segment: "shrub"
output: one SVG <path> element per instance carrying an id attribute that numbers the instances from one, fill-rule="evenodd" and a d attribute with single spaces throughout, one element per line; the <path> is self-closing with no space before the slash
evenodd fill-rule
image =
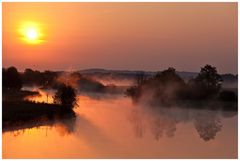
<path id="1" fill-rule="evenodd" d="M 55 94 L 53 98 L 54 98 L 54 103 L 56 103 L 62 105 L 63 108 L 67 109 L 71 109 L 75 107 L 76 104 L 77 106 L 77 97 L 75 89 L 69 85 L 61 84 L 58 88 L 56 93 Z"/>

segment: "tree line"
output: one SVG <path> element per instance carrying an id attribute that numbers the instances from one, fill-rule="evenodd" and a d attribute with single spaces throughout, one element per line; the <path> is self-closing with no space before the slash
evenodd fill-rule
<path id="1" fill-rule="evenodd" d="M 57 77 L 60 72 L 46 71 L 42 72 L 35 70 L 35 71 L 31 69 L 27 69 L 22 73 L 18 72 L 17 68 L 12 66 L 13 67 L 6 68 L 2 68 L 3 83 L 3 87 L 4 89 L 13 90 L 20 90 L 23 85 L 27 85 L 29 86 L 34 85 L 43 86 L 52 85 L 54 81 Z"/>
<path id="2" fill-rule="evenodd" d="M 52 83 L 57 76 L 57 73 L 48 71 L 42 73 L 38 71 L 34 71 L 30 69 L 26 69 L 24 73 L 21 75 L 17 70 L 15 67 L 10 67 L 6 69 L 4 67 L 2 71 L 3 79 L 3 91 L 5 92 L 9 91 L 17 93 L 20 93 L 23 85 L 23 82 L 29 84 L 42 85 L 47 84 L 43 82 L 48 82 Z M 53 98 L 54 98 L 54 103 L 57 104 L 61 105 L 61 106 L 64 111 L 68 110 L 72 111 L 70 110 L 75 107 L 76 104 L 77 106 L 77 94 L 76 89 L 75 89 L 70 85 L 62 83 L 60 83 L 57 88 L 57 90 Z"/>
<path id="3" fill-rule="evenodd" d="M 166 70 L 159 72 L 155 75 L 149 78 L 145 76 L 144 72 L 140 73 L 136 78 L 136 84 L 133 86 L 127 89 L 126 94 L 131 97 L 136 101 L 146 98 L 148 98 L 148 101 L 158 104 L 170 105 L 180 100 L 205 100 L 216 99 L 224 101 L 236 101 L 237 97 L 235 93 L 231 91 L 227 91 L 222 89 L 222 77 L 218 73 L 216 67 L 209 65 L 205 65 L 207 66 L 202 67 L 200 72 L 195 78 L 191 79 L 186 83 L 180 76 L 176 74 L 176 70 L 171 67 Z"/>

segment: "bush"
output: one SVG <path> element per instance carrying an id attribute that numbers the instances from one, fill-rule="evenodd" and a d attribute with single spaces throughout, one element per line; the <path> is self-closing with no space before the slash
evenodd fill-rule
<path id="1" fill-rule="evenodd" d="M 56 93 L 55 94 L 53 98 L 54 98 L 54 103 L 60 104 L 64 109 L 73 109 L 77 103 L 77 97 L 75 89 L 69 85 L 61 84 L 58 88 Z"/>

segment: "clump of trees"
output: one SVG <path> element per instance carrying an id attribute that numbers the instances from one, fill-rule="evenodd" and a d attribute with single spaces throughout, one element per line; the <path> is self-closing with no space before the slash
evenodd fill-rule
<path id="1" fill-rule="evenodd" d="M 190 80 L 188 84 L 190 89 L 190 96 L 193 96 L 190 98 L 205 99 L 214 97 L 217 95 L 218 95 L 221 89 L 222 78 L 221 77 L 217 72 L 216 68 L 209 65 L 204 66 L 206 67 L 201 68 L 201 70 L 197 77 L 191 80 Z"/>
<path id="2" fill-rule="evenodd" d="M 46 71 L 42 72 L 41 72 L 37 70 L 33 70 L 28 68 L 21 74 L 22 80 L 24 85 L 37 85 L 47 87 L 52 86 L 50 87 L 54 86 L 55 82 L 56 79 L 61 72 Z"/>
<path id="3" fill-rule="evenodd" d="M 37 70 L 33 70 L 28 68 L 22 73 L 18 72 L 17 68 L 15 67 L 10 67 L 8 68 L 2 68 L 3 83 L 3 87 L 4 89 L 13 90 L 20 90 L 23 85 L 31 86 L 32 85 L 37 85 L 45 87 L 54 87 L 56 84 L 56 79 L 59 75 L 61 72 L 46 71 L 42 72 L 41 72 Z"/>
<path id="4" fill-rule="evenodd" d="M 157 104 L 170 105 L 180 100 L 199 100 L 216 99 L 220 99 L 225 102 L 226 100 L 231 101 L 229 97 L 233 97 L 236 93 L 229 91 L 227 92 L 222 90 L 221 86 L 222 82 L 222 78 L 217 72 L 216 68 L 210 65 L 207 65 L 202 68 L 200 72 L 197 76 L 186 83 L 180 76 L 176 74 L 176 70 L 173 68 L 168 68 L 168 69 L 158 73 L 154 76 L 149 78 L 144 78 L 141 76 L 141 82 L 137 77 L 138 83 L 134 86 L 130 87 L 126 92 L 127 95 L 132 97 L 136 101 L 141 99 L 149 101 L 150 103 Z"/>
<path id="5" fill-rule="evenodd" d="M 77 96 L 76 91 L 72 86 L 64 84 L 62 84 L 58 87 L 57 91 L 53 97 L 54 101 L 54 103 L 59 104 L 61 105 L 64 110 L 72 110 L 77 104 Z"/>
<path id="6" fill-rule="evenodd" d="M 15 67 L 10 67 L 6 69 L 4 67 L 2 70 L 2 74 L 3 80 L 2 78 L 3 82 L 1 83 L 3 83 L 3 87 L 5 90 L 18 91 L 22 88 L 22 82 L 21 77 L 19 73 Z"/>
<path id="7" fill-rule="evenodd" d="M 176 74 L 176 72 L 174 68 L 168 68 L 168 69 L 158 73 L 154 76 L 149 78 L 143 78 L 142 76 L 140 77 L 142 81 L 139 81 L 139 78 L 137 78 L 138 82 L 136 85 L 128 89 L 127 90 L 126 94 L 132 97 L 137 101 L 143 97 L 148 97 L 151 103 L 160 103 L 166 105 L 170 105 L 172 101 L 173 101 L 180 98 L 185 87 L 186 86 L 184 82 L 180 76 Z"/>
<path id="8" fill-rule="evenodd" d="M 95 80 L 93 80 L 87 77 L 83 76 L 78 72 L 66 73 L 68 72 L 61 72 L 47 71 L 41 72 L 37 70 L 33 70 L 28 68 L 21 74 L 22 80 L 24 85 L 26 85 L 30 86 L 35 85 L 42 86 L 42 88 L 51 88 L 58 89 L 60 85 L 66 81 L 71 82 L 77 87 L 82 91 L 88 91 L 101 92 L 105 90 L 105 86 L 99 82 Z"/>

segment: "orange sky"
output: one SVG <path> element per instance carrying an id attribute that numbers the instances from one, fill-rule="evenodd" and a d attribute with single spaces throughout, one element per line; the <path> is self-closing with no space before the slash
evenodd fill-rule
<path id="1" fill-rule="evenodd" d="M 3 37 L 3 67 L 15 66 L 19 69 L 31 68 L 41 70 L 61 70 L 95 68 L 139 70 L 161 70 L 172 66 L 181 71 L 199 71 L 201 67 L 208 63 L 216 66 L 220 73 L 237 73 L 237 3 L 79 3 L 9 3 L 3 2 L 3 21 L 2 25 Z M 33 22 L 37 24 L 43 35 L 43 42 L 36 44 L 30 44 L 22 40 L 18 32 L 20 26 L 27 22 Z"/>

